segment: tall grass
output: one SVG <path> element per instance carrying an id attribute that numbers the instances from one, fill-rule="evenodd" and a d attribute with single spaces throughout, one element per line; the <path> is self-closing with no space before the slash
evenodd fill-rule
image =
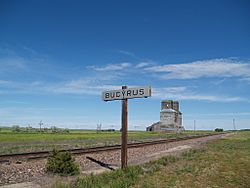
<path id="1" fill-rule="evenodd" d="M 77 182 L 77 187 L 82 188 L 127 188 L 133 186 L 140 178 L 146 174 L 151 174 L 161 169 L 165 166 L 171 163 L 177 162 L 177 158 L 173 156 L 162 157 L 161 159 L 156 161 L 152 161 L 143 165 L 135 166 L 129 166 L 126 170 L 122 170 L 120 169 L 112 172 L 108 172 L 98 175 L 92 175 L 85 177 L 79 178 Z"/>
<path id="2" fill-rule="evenodd" d="M 84 178 L 79 178 L 77 183 L 77 187 L 82 188 L 127 188 L 134 184 L 138 179 L 140 174 L 143 172 L 141 167 L 139 166 L 133 166 L 129 167 L 125 170 L 124 171 L 120 169 L 113 172 L 105 173 L 96 176 L 92 175 L 88 176 Z"/>

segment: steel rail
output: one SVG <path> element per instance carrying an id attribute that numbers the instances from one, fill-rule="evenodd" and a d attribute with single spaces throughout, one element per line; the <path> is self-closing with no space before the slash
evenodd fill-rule
<path id="1" fill-rule="evenodd" d="M 171 142 L 175 142 L 185 140 L 199 138 L 211 136 L 216 135 L 221 135 L 219 134 L 204 134 L 202 135 L 190 135 L 182 137 L 172 138 L 158 140 L 154 141 L 138 142 L 134 143 L 130 143 L 128 144 L 128 148 L 135 148 L 147 146 L 151 145 L 162 144 Z M 6 159 L 14 158 L 18 158 L 18 159 L 22 158 L 27 159 L 32 159 L 47 158 L 49 155 L 51 151 L 39 151 L 37 152 L 28 152 L 22 153 L 6 154 L 0 155 L 0 162 L 6 161 Z M 59 150 L 59 152 L 63 152 L 68 151 L 72 153 L 73 154 L 86 154 L 99 152 L 108 151 L 117 150 L 121 149 L 121 145 L 113 145 L 111 146 L 103 146 L 87 148 L 83 148 L 64 150 Z M 222 133 L 220 134 L 224 134 L 226 133 Z"/>

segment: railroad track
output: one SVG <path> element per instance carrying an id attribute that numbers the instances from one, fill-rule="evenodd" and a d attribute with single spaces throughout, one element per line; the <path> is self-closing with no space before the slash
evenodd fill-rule
<path id="1" fill-rule="evenodd" d="M 38 152 L 16 153 L 12 154 L 6 154 L 0 155 L 0 163 L 8 162 L 12 159 L 29 159 L 27 160 L 46 158 L 49 156 L 50 151 L 40 151 Z M 164 139 L 153 141 L 130 143 L 128 144 L 128 148 L 135 148 L 152 145 L 167 143 L 197 138 L 205 137 L 215 135 L 219 135 L 217 134 L 205 134 L 203 135 L 196 135 L 180 137 L 174 138 Z M 75 155 L 80 154 L 87 154 L 99 152 L 106 151 L 118 150 L 121 149 L 121 145 L 114 145 L 110 146 L 105 146 L 88 148 L 84 148 L 65 150 L 58 150 L 61 152 L 68 151 Z"/>

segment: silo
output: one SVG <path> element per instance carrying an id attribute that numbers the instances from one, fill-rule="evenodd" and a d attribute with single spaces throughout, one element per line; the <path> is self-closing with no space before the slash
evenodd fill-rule
<path id="1" fill-rule="evenodd" d="M 171 100 L 163 100 L 161 103 L 161 110 L 168 109 L 173 109 L 173 101 Z"/>
<path id="2" fill-rule="evenodd" d="M 179 102 L 177 101 L 173 101 L 173 109 L 178 112 L 179 112 Z"/>

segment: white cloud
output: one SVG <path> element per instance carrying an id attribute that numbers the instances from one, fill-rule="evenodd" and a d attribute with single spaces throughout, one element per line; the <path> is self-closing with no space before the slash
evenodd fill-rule
<path id="1" fill-rule="evenodd" d="M 102 90 L 107 90 L 120 89 L 121 87 L 120 85 L 116 85 L 112 84 L 114 79 L 116 79 L 116 75 L 110 75 L 106 76 L 102 75 L 98 75 L 98 76 L 87 77 L 83 77 L 79 79 L 51 83 L 38 81 L 34 81 L 29 83 L 25 82 L 11 81 L 0 80 L 0 85 L 4 89 L 4 93 L 3 94 L 12 93 L 23 93 L 21 94 L 27 93 L 32 94 L 30 93 L 37 94 L 71 94 L 80 95 L 84 94 L 93 95 L 101 95 Z M 0 90 L 0 94 L 2 94 L 2 92 Z"/>
<path id="2" fill-rule="evenodd" d="M 12 90 L 6 90 L 6 93 L 12 93 L 10 92 L 19 93 L 24 93 L 53 94 L 51 93 L 58 94 L 63 94 L 86 95 L 101 95 L 101 92 L 105 90 L 112 90 L 121 89 L 121 85 L 115 85 L 111 83 L 102 82 L 102 80 L 93 80 L 90 78 L 81 78 L 81 79 L 51 84 L 39 82 L 24 83 L 13 82 L 7 86 Z M 198 100 L 217 102 L 240 102 L 238 101 L 250 102 L 250 101 L 244 98 L 232 96 L 224 96 L 210 95 L 198 93 L 187 87 L 183 86 L 179 86 L 175 87 L 164 87 L 160 88 L 154 87 L 152 89 L 152 99 L 162 99 L 185 100 Z M 134 85 L 132 85 L 128 87 L 138 87 Z"/>
<path id="3" fill-rule="evenodd" d="M 4 80 L 0 80 L 0 85 L 6 85 L 11 83 L 11 81 Z"/>
<path id="4" fill-rule="evenodd" d="M 212 82 L 212 84 L 217 86 L 222 84 L 223 83 L 227 80 L 226 78 L 222 78 L 222 79 L 215 81 Z"/>
<path id="5" fill-rule="evenodd" d="M 240 97 L 221 96 L 210 95 L 194 94 L 190 94 L 185 95 L 181 95 L 177 96 L 179 99 L 180 100 L 202 100 L 216 102 L 232 102 L 247 101 L 247 100 Z"/>
<path id="6" fill-rule="evenodd" d="M 169 79 L 188 79 L 206 77 L 219 77 L 218 81 L 214 83 L 218 85 L 224 82 L 229 77 L 239 77 L 239 80 L 250 81 L 250 61 L 243 61 L 229 58 L 227 59 L 215 59 L 200 61 L 196 61 L 191 63 L 181 64 L 173 64 L 158 66 L 153 66 L 154 62 L 150 61 L 141 61 L 140 63 L 132 65 L 133 64 L 127 62 L 116 64 L 109 64 L 102 67 L 94 66 L 88 67 L 99 72 L 95 72 L 91 76 L 73 80 L 63 81 L 57 81 L 48 83 L 44 80 L 29 82 L 0 80 L 0 85 L 4 90 L 0 92 L 1 94 L 12 93 L 26 93 L 49 94 L 53 93 L 55 94 L 94 95 L 100 95 L 103 90 L 121 89 L 120 81 L 126 81 L 132 77 L 132 73 L 138 72 L 138 78 L 140 75 L 143 80 L 144 78 L 142 72 L 146 71 L 158 73 L 162 78 Z M 228 102 L 245 101 L 250 102 L 247 99 L 236 96 L 228 96 L 227 94 L 219 96 L 215 94 L 211 94 L 196 92 L 187 87 L 181 86 L 175 87 L 153 88 L 153 98 L 184 100 L 196 100 L 217 101 Z M 5 70 L 28 69 L 32 59 L 14 58 L 2 58 L 0 61 L 0 71 Z M 30 67 L 32 74 L 36 73 L 33 69 L 37 66 Z M 85 72 L 89 75 L 94 72 Z M 49 70 L 48 75 L 52 74 Z M 120 71 L 125 69 L 127 71 Z M 40 71 L 42 69 L 36 69 Z M 74 75 L 75 78 L 78 75 Z M 153 82 L 155 80 L 149 80 Z"/>
<path id="7" fill-rule="evenodd" d="M 115 75 L 106 76 L 100 75 L 99 76 L 87 77 L 83 77 L 79 79 L 63 82 L 52 84 L 48 84 L 43 86 L 43 91 L 44 91 L 48 92 L 53 91 L 53 93 L 62 94 L 75 94 L 80 95 L 84 94 L 93 95 L 101 95 L 102 90 L 107 90 L 118 89 L 122 87 L 117 85 L 111 84 L 116 77 Z"/>
<path id="8" fill-rule="evenodd" d="M 203 101 L 222 102 L 237 102 L 242 101 L 249 102 L 249 100 L 245 99 L 246 98 L 227 96 L 223 96 L 211 95 L 201 94 L 190 90 L 189 88 L 185 87 L 171 87 L 167 88 L 153 88 L 152 91 L 153 92 L 152 96 L 156 98 L 164 99 L 183 100 L 194 100 Z"/>
<path id="9" fill-rule="evenodd" d="M 118 52 L 122 54 L 130 56 L 135 57 L 135 54 L 131 52 L 123 50 L 119 50 Z"/>
<path id="10" fill-rule="evenodd" d="M 1 58 L 0 61 L 0 72 L 10 72 L 18 70 L 25 70 L 27 67 L 27 63 L 25 59 L 18 57 L 14 57 L 16 58 Z"/>
<path id="11" fill-rule="evenodd" d="M 170 94 L 172 96 L 182 93 L 181 92 L 187 91 L 187 88 L 185 87 L 179 86 L 181 87 L 172 87 L 156 88 L 152 88 L 152 96 L 158 98 L 170 98 Z"/>
<path id="12" fill-rule="evenodd" d="M 111 85 L 98 85 L 94 86 L 89 84 L 80 84 L 80 81 L 79 84 L 75 83 L 74 84 L 70 83 L 68 83 L 56 86 L 52 86 L 52 90 L 54 93 L 63 94 L 80 94 L 97 95 L 101 95 L 101 92 L 105 90 L 110 90 L 117 89 L 121 88 L 121 86 Z"/>
<path id="13" fill-rule="evenodd" d="M 152 66 L 153 62 L 144 61 L 146 62 L 141 62 L 136 65 L 135 68 L 146 68 L 144 67 Z"/>
<path id="14" fill-rule="evenodd" d="M 226 113 L 202 113 L 196 114 L 198 113 L 194 114 L 186 114 L 185 116 L 189 117 L 198 116 L 250 116 L 250 112 L 228 112 Z"/>
<path id="15" fill-rule="evenodd" d="M 6 100 L 2 101 L 1 100 L 0 104 L 26 104 L 26 102 L 20 101 Z"/>
<path id="16" fill-rule="evenodd" d="M 250 77 L 246 77 L 239 80 L 247 82 L 250 84 Z"/>
<path id="17" fill-rule="evenodd" d="M 126 62 L 118 64 L 109 64 L 103 67 L 91 66 L 88 67 L 96 71 L 115 71 L 122 70 L 131 66 L 131 64 Z"/>
<path id="18" fill-rule="evenodd" d="M 245 61 L 235 59 L 231 59 L 230 58 L 226 59 L 216 59 L 197 61 L 191 63 L 177 64 L 170 64 L 158 66 L 154 66 L 143 69 L 150 72 L 161 73 L 160 77 L 164 79 L 192 79 L 204 77 L 250 77 L 250 62 L 249 60 Z"/>

